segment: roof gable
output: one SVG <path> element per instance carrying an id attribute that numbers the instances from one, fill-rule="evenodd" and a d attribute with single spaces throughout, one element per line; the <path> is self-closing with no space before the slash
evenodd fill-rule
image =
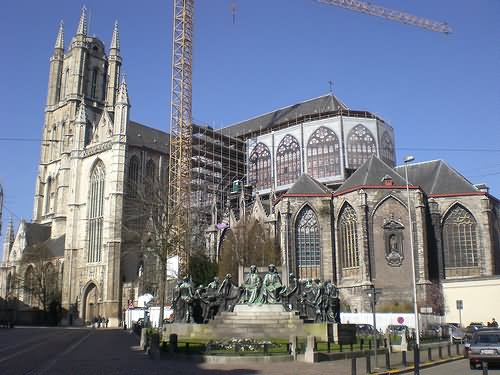
<path id="1" fill-rule="evenodd" d="M 286 195 L 305 194 L 328 194 L 332 193 L 328 188 L 307 174 L 302 174 L 287 192 Z"/>
<path id="2" fill-rule="evenodd" d="M 353 189 L 354 188 L 364 186 L 385 186 L 384 179 L 391 178 L 393 182 L 393 185 L 400 186 L 406 185 L 406 180 L 397 172 L 385 163 L 375 155 L 372 155 L 369 159 L 356 170 L 339 188 L 336 192 L 341 192 Z"/>
<path id="3" fill-rule="evenodd" d="M 477 193 L 479 190 L 469 181 L 457 171 L 442 160 L 433 160 L 433 161 L 411 164 L 407 165 L 408 175 L 408 179 L 411 184 L 420 186 L 427 195 L 440 194 L 463 193 Z M 404 173 L 404 165 L 394 168 L 399 172 Z"/>

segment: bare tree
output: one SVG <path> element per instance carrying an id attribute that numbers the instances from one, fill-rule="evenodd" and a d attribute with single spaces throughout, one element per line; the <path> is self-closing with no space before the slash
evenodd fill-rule
<path id="1" fill-rule="evenodd" d="M 170 272 L 174 277 L 178 276 L 175 269 L 167 269 L 169 264 L 179 256 L 178 251 L 182 240 L 175 229 L 174 224 L 168 220 L 168 204 L 166 184 L 150 175 L 142 179 L 142 183 L 129 182 L 125 206 L 125 216 L 124 225 L 125 237 L 129 243 L 141 244 L 140 248 L 145 252 L 154 255 L 158 263 L 159 268 L 157 276 L 158 282 L 158 296 L 160 308 L 160 313 L 158 325 L 161 329 L 163 325 L 167 277 Z M 145 274 L 151 270 L 145 269 Z M 185 213 L 173 213 L 176 215 Z"/>
<path id="2" fill-rule="evenodd" d="M 21 259 L 20 266 L 20 270 L 17 274 L 16 284 L 23 294 L 23 301 L 27 304 L 33 306 L 38 306 L 47 313 L 50 303 L 59 303 L 61 299 L 61 291 L 58 279 L 58 273 L 56 265 L 56 259 L 51 255 L 47 245 L 42 243 L 27 248 Z"/>
<path id="3" fill-rule="evenodd" d="M 276 240 L 271 237 L 262 223 L 250 217 L 243 217 L 240 221 L 229 230 L 225 235 L 222 244 L 221 256 L 219 262 L 218 273 L 221 278 L 227 273 L 234 274 L 238 272 L 238 267 L 251 265 L 266 266 L 272 263 L 276 265 L 280 265 L 281 259 L 279 247 Z"/>

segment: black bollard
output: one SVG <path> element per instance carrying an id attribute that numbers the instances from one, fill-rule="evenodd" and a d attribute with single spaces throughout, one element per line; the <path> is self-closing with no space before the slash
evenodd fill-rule
<path id="1" fill-rule="evenodd" d="M 263 348 L 264 351 L 264 355 L 268 355 L 269 353 L 269 345 L 266 343 L 264 343 Z"/>
<path id="2" fill-rule="evenodd" d="M 343 350 L 343 345 L 341 344 L 339 344 L 339 351 L 342 352 Z"/>
<path id="3" fill-rule="evenodd" d="M 451 357 L 451 345 L 449 342 L 447 345 L 447 351 L 448 357 Z"/>
<path id="4" fill-rule="evenodd" d="M 415 342 L 414 349 L 414 374 L 416 375 L 420 375 L 420 352 L 419 347 Z"/>
<path id="5" fill-rule="evenodd" d="M 386 369 L 389 370 L 390 370 L 391 366 L 390 357 L 390 353 L 388 349 L 387 350 L 386 348 L 385 353 Z"/>
<path id="6" fill-rule="evenodd" d="M 432 350 L 430 346 L 428 349 L 428 361 L 432 361 Z"/>
<path id="7" fill-rule="evenodd" d="M 486 361 L 482 361 L 482 369 L 483 375 L 488 375 L 488 362 Z"/>
<path id="8" fill-rule="evenodd" d="M 364 350 L 363 349 L 364 341 L 363 339 L 360 339 L 360 351 Z"/>
<path id="9" fill-rule="evenodd" d="M 352 357 L 351 360 L 351 375 L 357 375 L 357 369 L 356 365 L 357 367 L 356 357 Z"/>
<path id="10" fill-rule="evenodd" d="M 439 345 L 438 350 L 439 359 L 443 359 L 442 347 L 440 346 Z"/>
<path id="11" fill-rule="evenodd" d="M 329 341 L 327 341 L 327 350 L 329 354 L 331 351 L 331 342 Z"/>
<path id="12" fill-rule="evenodd" d="M 371 366 L 371 358 L 370 353 L 367 353 L 366 356 L 366 372 L 367 374 L 371 374 L 372 373 Z"/>
<path id="13" fill-rule="evenodd" d="M 353 352 L 354 350 L 353 343 L 351 343 L 350 346 L 350 351 Z"/>
<path id="14" fill-rule="evenodd" d="M 457 356 L 460 355 L 460 348 L 459 343 L 454 344 L 456 345 L 456 354 Z"/>
<path id="15" fill-rule="evenodd" d="M 403 367 L 407 367 L 408 363 L 407 365 L 407 353 L 406 351 L 402 351 L 402 363 Z"/>

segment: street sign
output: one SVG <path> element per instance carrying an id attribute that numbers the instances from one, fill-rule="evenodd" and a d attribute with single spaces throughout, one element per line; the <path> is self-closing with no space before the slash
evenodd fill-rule
<path id="1" fill-rule="evenodd" d="M 404 322 L 404 318 L 400 316 L 400 317 L 397 318 L 397 321 L 399 324 L 403 324 Z"/>
<path id="2" fill-rule="evenodd" d="M 463 310 L 463 300 L 456 300 L 456 306 L 457 310 Z"/>

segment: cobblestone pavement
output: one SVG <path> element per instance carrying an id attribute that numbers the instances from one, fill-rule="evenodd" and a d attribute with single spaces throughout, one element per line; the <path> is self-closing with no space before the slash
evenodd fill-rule
<path id="1" fill-rule="evenodd" d="M 0 375 L 33 375 L 79 375 L 83 374 L 96 375 L 111 375 L 120 374 L 141 375 L 145 374 L 206 375 L 252 375 L 256 374 L 269 375 L 351 375 L 351 360 L 345 360 L 310 364 L 298 362 L 286 362 L 270 363 L 257 360 L 249 363 L 196 363 L 192 361 L 152 360 L 138 348 L 139 341 L 137 337 L 127 331 L 115 329 L 80 329 L 58 328 L 16 328 L 0 330 Z M 358 374 L 365 374 L 365 359 L 358 359 Z"/>

